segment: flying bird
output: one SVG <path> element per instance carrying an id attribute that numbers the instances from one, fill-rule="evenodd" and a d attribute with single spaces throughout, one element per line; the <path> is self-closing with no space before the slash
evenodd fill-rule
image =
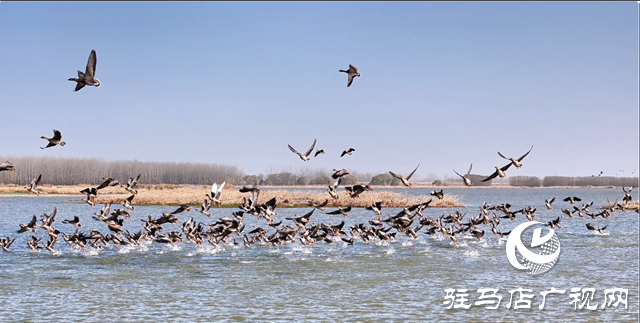
<path id="1" fill-rule="evenodd" d="M 356 150 L 353 148 L 349 148 L 348 150 L 344 150 L 341 155 L 340 157 L 342 157 L 346 155 L 352 155 L 352 153 Z"/>
<path id="2" fill-rule="evenodd" d="M 552 206 L 551 204 L 555 201 L 555 197 L 549 200 L 546 200 L 545 198 L 545 205 L 549 212 L 550 211 L 552 210 Z"/>
<path id="3" fill-rule="evenodd" d="M 314 158 L 321 154 L 323 154 L 326 152 L 322 149 L 317 149 L 314 155 Z"/>
<path id="4" fill-rule="evenodd" d="M 483 180 L 481 181 L 484 182 L 485 182 L 493 179 L 498 176 L 501 178 L 507 177 L 505 171 L 514 163 L 510 163 L 500 168 L 499 169 L 496 165 L 495 167 L 496 171 L 492 174 Z"/>
<path id="5" fill-rule="evenodd" d="M 89 57 L 86 68 L 85 73 L 78 71 L 78 78 L 70 78 L 67 80 L 78 82 L 74 91 L 78 91 L 86 85 L 95 86 L 97 89 L 101 85 L 100 81 L 95 77 L 95 73 L 97 61 L 96 54 L 95 50 L 92 50 Z"/>
<path id="6" fill-rule="evenodd" d="M 211 201 L 216 204 L 217 204 L 220 209 L 221 205 L 221 199 L 220 199 L 223 188 L 226 183 L 226 181 L 225 181 L 218 187 L 217 183 L 214 183 L 211 188 L 210 195 Z"/>
<path id="7" fill-rule="evenodd" d="M 571 197 L 568 197 L 564 199 L 563 200 L 563 201 L 568 202 L 572 203 L 570 204 L 575 204 L 576 201 L 581 201 L 581 199 L 577 197 L 573 196 L 569 196 Z"/>
<path id="8" fill-rule="evenodd" d="M 534 146 L 532 146 L 529 151 L 517 159 L 512 158 L 508 158 L 503 155 L 498 151 L 499 156 L 505 159 L 510 160 L 513 165 L 517 168 L 521 168 L 522 166 L 523 165 L 519 162 L 521 161 L 530 153 L 533 147 Z"/>
<path id="9" fill-rule="evenodd" d="M 12 175 L 13 174 L 15 173 L 15 169 L 12 163 L 8 161 L 4 161 L 6 162 L 0 163 L 0 172 L 3 171 L 11 171 Z"/>
<path id="10" fill-rule="evenodd" d="M 41 136 L 42 139 L 45 139 L 49 141 L 48 145 L 45 147 L 39 147 L 42 149 L 53 147 L 59 144 L 61 146 L 65 146 L 66 144 L 67 143 L 61 140 L 62 136 L 60 132 L 60 131 L 54 129 L 54 134 L 53 138 L 49 138 L 45 136 Z"/>
<path id="11" fill-rule="evenodd" d="M 418 165 L 406 178 L 401 175 L 397 175 L 391 171 L 388 172 L 394 177 L 399 179 L 402 183 L 404 185 L 409 188 L 411 188 L 411 183 L 409 183 L 409 180 L 417 170 L 420 165 L 420 162 Z"/>
<path id="12" fill-rule="evenodd" d="M 356 67 L 350 64 L 349 65 L 349 69 L 347 70 L 339 70 L 339 72 L 343 72 L 348 74 L 348 80 L 347 87 L 350 87 L 351 83 L 352 84 L 354 77 L 361 77 L 361 75 Z"/>
<path id="13" fill-rule="evenodd" d="M 472 169 L 472 164 L 471 164 L 469 169 L 467 173 L 464 176 L 458 173 L 457 171 L 453 170 L 457 175 L 461 177 L 464 183 L 467 187 L 469 187 L 473 185 L 472 181 L 467 177 L 470 173 Z"/>
<path id="14" fill-rule="evenodd" d="M 314 141 L 310 148 L 309 148 L 305 154 L 302 154 L 298 152 L 290 145 L 288 145 L 288 148 L 294 153 L 298 155 L 304 161 L 308 161 L 310 160 L 309 156 L 313 150 L 316 144 L 316 139 L 314 139 Z"/>
<path id="15" fill-rule="evenodd" d="M 25 186 L 25 187 L 28 191 L 37 195 L 38 196 L 39 196 L 39 192 L 37 188 L 42 176 L 42 174 L 39 175 L 39 176 L 31 181 L 30 184 Z"/>

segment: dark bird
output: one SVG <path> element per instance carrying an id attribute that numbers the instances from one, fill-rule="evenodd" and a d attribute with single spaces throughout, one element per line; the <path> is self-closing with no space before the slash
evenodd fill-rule
<path id="1" fill-rule="evenodd" d="M 381 208 L 382 201 L 378 201 L 380 202 L 376 202 L 365 208 L 368 210 L 370 210 L 374 212 L 377 218 L 381 216 L 382 215 L 381 211 L 382 207 Z"/>
<path id="2" fill-rule="evenodd" d="M 467 173 L 464 176 L 458 173 L 457 171 L 453 170 L 457 175 L 461 177 L 464 183 L 467 187 L 469 187 L 473 185 L 472 181 L 467 177 L 470 173 L 472 169 L 472 164 L 471 164 L 469 169 Z"/>
<path id="3" fill-rule="evenodd" d="M 498 151 L 499 156 L 505 159 L 510 160 L 513 165 L 517 168 L 521 168 L 522 166 L 523 165 L 519 162 L 521 161 L 530 153 L 533 147 L 534 146 L 532 146 L 529 151 L 517 159 L 512 158 L 508 158 L 503 155 Z"/>
<path id="4" fill-rule="evenodd" d="M 339 72 L 343 72 L 348 74 L 348 80 L 347 87 L 350 87 L 351 83 L 352 84 L 354 77 L 361 77 L 361 75 L 356 67 L 350 64 L 349 65 L 349 69 L 347 70 L 339 70 Z"/>
<path id="5" fill-rule="evenodd" d="M 581 199 L 577 197 L 573 196 L 574 197 L 568 197 L 564 199 L 563 200 L 563 201 L 568 202 L 572 203 L 570 204 L 575 204 L 576 201 L 581 201 Z"/>
<path id="6" fill-rule="evenodd" d="M 632 201 L 632 197 L 631 193 L 634 187 L 630 187 L 628 191 L 623 186 L 622 188 L 625 194 L 623 198 L 623 202 L 626 203 L 630 202 Z"/>
<path id="7" fill-rule="evenodd" d="M 348 177 L 350 174 L 346 169 L 342 169 L 338 170 L 339 169 L 333 169 L 334 173 L 332 174 L 332 178 L 335 179 L 336 179 L 340 178 L 344 176 L 344 177 Z"/>
<path id="8" fill-rule="evenodd" d="M 85 72 L 78 71 L 78 78 L 70 78 L 67 80 L 77 82 L 77 84 L 74 91 L 78 91 L 84 87 L 85 85 L 94 86 L 97 88 L 101 85 L 100 81 L 95 77 L 95 73 L 97 61 L 96 54 L 95 50 L 92 50 L 89 57 L 86 67 Z"/>
<path id="9" fill-rule="evenodd" d="M 546 200 L 545 198 L 545 205 L 549 212 L 550 211 L 552 210 L 552 206 L 551 204 L 555 201 L 555 197 L 549 200 Z"/>
<path id="10" fill-rule="evenodd" d="M 305 154 L 302 154 L 298 152 L 290 145 L 288 145 L 289 149 L 294 153 L 298 155 L 303 161 L 308 161 L 310 160 L 309 156 L 313 150 L 316 144 L 316 139 L 314 139 L 314 141 L 310 148 L 309 148 Z"/>
<path id="11" fill-rule="evenodd" d="M 372 191 L 372 190 L 368 184 L 365 185 L 357 184 L 356 185 L 344 188 L 350 193 L 350 197 L 354 198 L 359 196 L 362 193 L 366 191 Z"/>
<path id="12" fill-rule="evenodd" d="M 17 232 L 18 233 L 22 233 L 28 231 L 30 231 L 34 233 L 36 232 L 36 223 L 37 219 L 35 215 L 34 215 L 29 223 L 25 225 L 26 224 L 19 224 L 20 228 Z"/>
<path id="13" fill-rule="evenodd" d="M 321 154 L 323 154 L 326 152 L 322 149 L 317 149 L 314 155 L 314 158 Z"/>
<path id="14" fill-rule="evenodd" d="M 603 231 L 609 226 L 607 225 L 601 228 L 598 228 L 593 225 L 590 223 L 586 223 L 586 228 L 589 230 L 595 231 L 601 234 L 602 234 L 606 233 Z"/>
<path id="15" fill-rule="evenodd" d="M 37 188 L 42 176 L 42 174 L 39 175 L 39 176 L 31 181 L 30 184 L 25 186 L 25 187 L 28 191 L 37 195 L 38 196 L 39 196 L 39 192 Z"/>
<path id="16" fill-rule="evenodd" d="M 39 147 L 42 149 L 53 147 L 59 144 L 61 146 L 65 146 L 66 144 L 67 143 L 61 140 L 62 136 L 60 132 L 60 131 L 53 129 L 54 134 L 53 138 L 49 138 L 45 136 L 41 136 L 42 139 L 45 139 L 49 141 L 48 145 L 45 147 Z"/>
<path id="17" fill-rule="evenodd" d="M 12 163 L 8 161 L 4 161 L 6 162 L 0 163 L 0 172 L 3 171 L 11 171 L 12 175 L 13 174 L 15 173 L 15 169 Z"/>
<path id="18" fill-rule="evenodd" d="M 437 197 L 439 199 L 444 199 L 444 194 L 442 188 L 440 191 L 436 191 L 434 190 L 430 192 L 430 195 L 433 196 Z"/>
<path id="19" fill-rule="evenodd" d="M 496 171 L 492 174 L 483 180 L 481 181 L 484 182 L 485 182 L 493 179 L 498 176 L 501 178 L 507 177 L 505 171 L 514 163 L 510 163 L 500 168 L 499 169 L 496 165 L 495 167 Z"/>
<path id="20" fill-rule="evenodd" d="M 191 207 L 190 206 L 186 204 L 182 204 L 174 211 L 169 214 L 171 214 L 173 215 L 181 213 L 186 210 L 186 211 L 190 212 L 191 211 Z"/>
<path id="21" fill-rule="evenodd" d="M 318 209 L 323 212 L 325 211 L 324 207 L 327 205 L 329 200 L 327 199 L 325 199 L 325 201 L 319 204 L 317 204 L 311 200 L 309 201 L 309 205 L 317 209 Z"/>
<path id="22" fill-rule="evenodd" d="M 345 208 L 339 207 L 338 206 L 338 210 L 330 212 L 328 212 L 325 214 L 334 215 L 341 214 L 345 217 L 347 217 L 349 212 L 351 211 L 351 207 L 350 206 Z"/>
<path id="23" fill-rule="evenodd" d="M 420 162 L 418 165 L 406 178 L 401 175 L 397 175 L 391 171 L 388 172 L 394 177 L 397 178 L 401 181 L 403 185 L 409 188 L 411 188 L 411 183 L 409 183 L 409 180 L 417 170 L 419 168 L 420 164 Z"/>
<path id="24" fill-rule="evenodd" d="M 346 155 L 352 155 L 352 153 L 356 150 L 353 148 L 349 148 L 348 150 L 344 150 L 341 155 L 340 157 L 342 157 Z"/>
<path id="25" fill-rule="evenodd" d="M 73 216 L 75 217 L 71 220 L 63 220 L 62 223 L 65 223 L 77 226 L 77 227 L 81 227 L 81 224 L 78 222 L 80 221 L 78 216 Z"/>
<path id="26" fill-rule="evenodd" d="M 546 223 L 544 223 L 552 229 L 556 229 L 560 230 L 562 229 L 560 223 L 560 217 L 557 217 L 557 219 L 551 221 Z"/>

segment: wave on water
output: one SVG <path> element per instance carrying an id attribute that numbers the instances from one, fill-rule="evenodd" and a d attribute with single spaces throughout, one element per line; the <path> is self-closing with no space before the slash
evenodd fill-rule
<path id="1" fill-rule="evenodd" d="M 610 234 L 609 232 L 599 233 L 601 232 L 594 231 L 594 233 L 593 231 L 594 235 L 599 236 L 609 236 Z"/>
<path id="2" fill-rule="evenodd" d="M 411 241 L 405 241 L 400 244 L 404 247 L 408 247 L 413 246 L 413 242 Z"/>
<path id="3" fill-rule="evenodd" d="M 465 252 L 463 255 L 467 257 L 479 257 L 480 254 L 478 250 L 472 250 Z"/>
<path id="4" fill-rule="evenodd" d="M 391 255 L 396 253 L 396 250 L 392 247 L 388 249 L 387 248 L 386 255 Z"/>

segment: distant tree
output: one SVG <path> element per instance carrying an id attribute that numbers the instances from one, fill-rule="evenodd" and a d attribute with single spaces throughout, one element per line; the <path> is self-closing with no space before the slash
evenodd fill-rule
<path id="1" fill-rule="evenodd" d="M 538 187 L 542 185 L 542 181 L 538 177 L 532 176 L 511 176 L 513 177 L 509 177 L 509 185 L 512 186 L 537 187 Z"/>
<path id="2" fill-rule="evenodd" d="M 308 177 L 304 176 L 301 176 L 296 179 L 296 185 L 309 185 L 310 182 Z"/>
<path id="3" fill-rule="evenodd" d="M 373 185 L 390 185 L 390 184 L 394 178 L 389 174 L 387 173 L 381 173 L 383 174 L 379 174 L 372 177 L 371 180 L 370 184 Z"/>

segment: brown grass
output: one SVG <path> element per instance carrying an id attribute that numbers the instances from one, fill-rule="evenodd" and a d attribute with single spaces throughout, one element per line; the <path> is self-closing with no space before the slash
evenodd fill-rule
<path id="1" fill-rule="evenodd" d="M 312 192 L 294 192 L 283 190 L 261 190 L 258 203 L 263 203 L 274 197 L 277 197 L 277 206 L 284 207 L 307 206 L 311 200 L 318 204 L 329 200 L 327 207 L 343 206 L 360 207 L 366 207 L 377 201 L 382 201 L 382 207 L 407 207 L 433 199 L 430 207 L 465 207 L 460 202 L 458 196 L 445 194 L 445 198 L 441 200 L 430 196 L 420 197 L 410 196 L 399 193 L 384 191 L 363 192 L 358 198 L 351 198 L 346 191 L 339 192 L 340 199 L 333 199 L 325 192 L 320 193 Z M 199 205 L 210 190 L 210 186 L 200 185 L 179 185 L 162 184 L 158 185 L 140 185 L 137 195 L 132 204 L 137 205 L 178 205 L 182 204 Z M 130 194 L 120 187 L 111 187 L 100 191 L 96 203 L 122 203 Z M 53 195 L 82 195 L 78 192 L 90 185 L 68 186 L 50 186 L 44 185 L 39 188 L 42 196 Z M 231 185 L 226 184 L 221 197 L 223 205 L 240 205 L 243 197 L 250 197 L 249 193 L 241 193 Z M 26 189 L 20 186 L 0 186 L 0 193 L 26 193 Z"/>
<path id="2" fill-rule="evenodd" d="M 639 202 L 637 201 L 632 201 L 625 204 L 621 202 L 612 202 L 602 206 L 598 208 L 601 209 L 608 209 L 612 207 L 617 203 L 624 205 L 626 210 L 638 210 L 639 206 Z"/>

